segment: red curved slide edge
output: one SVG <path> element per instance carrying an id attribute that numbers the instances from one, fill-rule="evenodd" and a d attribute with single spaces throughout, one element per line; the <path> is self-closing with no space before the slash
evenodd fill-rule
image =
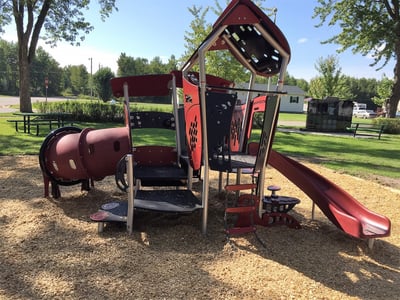
<path id="1" fill-rule="evenodd" d="M 271 151 L 268 163 L 291 181 L 308 195 L 327 217 L 328 219 L 340 229 L 351 236 L 364 239 L 368 239 L 389 236 L 391 228 L 391 221 L 386 217 L 370 211 L 344 190 L 326 178 L 298 162 L 288 157 L 273 150 Z"/>

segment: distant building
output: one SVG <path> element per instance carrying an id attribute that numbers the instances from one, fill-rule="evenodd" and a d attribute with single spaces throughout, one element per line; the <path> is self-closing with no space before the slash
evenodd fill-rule
<path id="1" fill-rule="evenodd" d="M 304 106 L 305 92 L 301 89 L 299 87 L 295 86 L 284 85 L 283 90 L 287 94 L 282 95 L 281 99 L 280 112 L 284 112 L 303 113 L 304 111 Z M 238 91 L 238 99 L 242 100 L 243 103 L 246 98 L 247 92 Z M 257 90 L 266 90 L 266 84 L 255 84 L 254 89 Z M 247 84 L 238 84 L 234 87 L 241 88 L 247 88 Z M 253 98 L 259 94 L 255 93 L 254 92 Z M 275 88 L 275 86 L 272 87 Z"/>

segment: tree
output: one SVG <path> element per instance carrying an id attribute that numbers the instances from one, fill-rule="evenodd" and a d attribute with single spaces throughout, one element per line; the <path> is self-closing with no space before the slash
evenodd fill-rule
<path id="1" fill-rule="evenodd" d="M 341 32 L 322 43 L 335 43 L 341 45 L 340 52 L 350 49 L 355 53 L 360 53 L 365 56 L 372 53 L 374 58 L 374 63 L 370 66 L 377 66 L 381 61 L 382 65 L 378 69 L 386 65 L 391 59 L 395 59 L 394 76 L 394 82 L 392 92 L 388 102 L 389 116 L 393 118 L 397 109 L 400 97 L 400 0 L 318 0 L 319 5 L 314 10 L 314 18 L 319 17 L 320 21 L 319 26 L 327 22 L 330 27 L 337 24 L 341 27 Z"/>
<path id="2" fill-rule="evenodd" d="M 331 55 L 324 59 L 325 58 L 320 57 L 315 65 L 316 70 L 320 73 L 320 76 L 311 80 L 309 90 L 310 96 L 315 98 L 320 99 L 331 96 L 340 98 L 344 99 L 348 99 L 352 98 L 346 83 L 344 75 L 342 75 L 341 70 L 338 59 L 334 56 Z"/>
<path id="3" fill-rule="evenodd" d="M 127 56 L 126 53 L 121 53 L 117 61 L 118 69 L 117 74 L 122 77 L 123 76 L 128 76 L 133 75 L 136 73 L 134 61 L 134 58 L 130 56 Z"/>
<path id="4" fill-rule="evenodd" d="M 178 69 L 178 62 L 174 55 L 171 55 L 165 67 L 166 67 L 166 72 L 170 72 Z"/>
<path id="5" fill-rule="evenodd" d="M 86 94 L 89 84 L 89 74 L 87 70 L 85 65 L 81 64 L 83 65 L 75 65 L 69 66 L 65 69 L 67 69 L 67 74 L 69 74 L 69 79 L 70 87 L 72 94 L 77 95 L 82 94 Z"/>
<path id="6" fill-rule="evenodd" d="M 313 98 L 318 99 L 322 99 L 326 97 L 326 95 L 324 92 L 324 84 L 322 78 L 323 77 L 315 77 L 310 80 L 309 89 L 309 95 Z"/>
<path id="7" fill-rule="evenodd" d="M 374 103 L 380 106 L 385 105 L 390 98 L 391 94 L 391 92 L 393 89 L 393 80 L 390 79 L 385 76 L 384 76 L 377 86 L 377 96 L 373 97 L 373 99 L 372 99 Z"/>
<path id="8" fill-rule="evenodd" d="M 297 79 L 294 77 L 293 77 L 287 72 L 285 76 L 285 84 L 288 85 L 296 86 L 302 89 L 303 91 L 308 92 L 309 88 L 309 86 L 308 82 L 304 79 Z M 274 76 L 274 82 L 277 82 L 278 79 L 277 76 Z"/>
<path id="9" fill-rule="evenodd" d="M 125 53 L 121 53 L 120 56 L 117 61 L 118 69 L 118 76 L 130 76 L 148 74 L 150 73 L 150 69 L 148 60 L 145 58 L 139 58 L 141 57 L 136 58 L 129 56 L 128 57 Z"/>
<path id="10" fill-rule="evenodd" d="M 346 82 L 350 91 L 350 92 L 353 96 L 353 100 L 358 102 L 362 102 L 367 103 L 365 102 L 371 101 L 371 99 L 377 95 L 377 88 L 378 82 L 376 79 L 372 78 L 355 78 L 346 76 Z"/>
<path id="11" fill-rule="evenodd" d="M 177 70 L 177 65 L 178 63 L 174 55 L 169 58 L 167 63 L 165 64 L 160 57 L 156 56 L 150 62 L 145 58 L 136 58 L 129 56 L 128 57 L 125 53 L 121 53 L 117 61 L 118 68 L 117 72 L 118 76 L 130 76 L 150 74 L 165 74 L 169 73 L 174 70 Z"/>
<path id="12" fill-rule="evenodd" d="M 73 45 L 79 45 L 84 39 L 84 35 L 89 33 L 93 28 L 89 22 L 86 23 L 82 10 L 89 8 L 90 1 L 72 0 L 55 1 L 53 0 L 29 1 L 3 0 L 0 6 L 0 32 L 4 32 L 4 26 L 10 24 L 13 18 L 17 30 L 18 48 L 19 81 L 20 85 L 20 110 L 23 112 L 32 112 L 32 107 L 30 95 L 31 64 L 35 56 L 38 42 L 43 27 L 45 30 L 43 36 L 46 42 L 54 46 L 60 41 L 64 40 L 69 42 Z M 115 0 L 98 0 L 101 8 L 100 13 L 103 20 L 115 9 Z"/>
<path id="13" fill-rule="evenodd" d="M 166 73 L 165 66 L 162 61 L 160 57 L 158 55 L 151 60 L 149 64 L 149 68 L 150 74 L 161 74 Z"/>
<path id="14" fill-rule="evenodd" d="M 6 40 L 0 40 L 0 91 L 8 95 L 17 95 L 19 90 L 18 85 L 18 76 L 17 59 L 18 61 L 17 54 L 17 46 L 15 43 L 4 41 Z"/>
<path id="15" fill-rule="evenodd" d="M 98 96 L 102 101 L 106 102 L 111 99 L 112 93 L 112 91 L 110 81 L 111 78 L 115 77 L 114 73 L 112 72 L 110 68 L 106 67 L 107 68 L 102 68 L 97 71 L 94 75 L 93 78 L 93 82 L 95 90 Z"/>
<path id="16" fill-rule="evenodd" d="M 68 96 L 72 95 L 71 80 L 71 72 L 70 70 L 71 66 L 68 66 L 63 68 L 62 76 L 61 81 L 61 89 L 63 94 Z"/>
<path id="17" fill-rule="evenodd" d="M 308 84 L 307 80 L 303 79 L 296 79 L 296 83 L 295 85 L 297 86 L 307 93 L 308 93 L 309 89 L 309 82 Z"/>
<path id="18" fill-rule="evenodd" d="M 33 95 L 40 96 L 52 96 L 60 94 L 62 75 L 62 70 L 59 66 L 59 63 L 53 58 L 41 47 L 39 47 L 36 52 L 37 52 L 33 61 L 31 64 L 31 91 Z M 46 88 L 45 82 L 46 78 L 48 80 L 47 89 Z"/>
<path id="19" fill-rule="evenodd" d="M 192 7 L 188 8 L 189 12 L 193 15 L 193 19 L 190 24 L 191 31 L 185 31 L 185 35 L 184 37 L 186 50 L 181 60 L 185 61 L 190 58 L 190 57 L 201 43 L 202 43 L 212 29 L 211 24 L 207 23 L 206 18 L 207 12 L 208 14 L 209 9 L 208 7 L 204 9 L 200 7 L 193 5 Z"/>

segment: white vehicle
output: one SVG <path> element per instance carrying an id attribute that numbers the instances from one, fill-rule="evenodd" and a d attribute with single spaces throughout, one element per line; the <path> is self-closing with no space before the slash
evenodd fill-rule
<path id="1" fill-rule="evenodd" d="M 365 118 L 363 119 L 371 118 L 375 118 L 377 115 L 374 111 L 370 110 L 366 110 L 365 109 L 361 110 L 353 111 L 353 116 L 360 118 Z"/>
<path id="2" fill-rule="evenodd" d="M 353 102 L 353 111 L 366 110 L 367 110 L 367 105 L 364 103 Z"/>

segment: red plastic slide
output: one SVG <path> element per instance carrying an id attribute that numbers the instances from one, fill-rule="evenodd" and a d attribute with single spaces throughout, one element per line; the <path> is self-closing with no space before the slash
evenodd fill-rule
<path id="1" fill-rule="evenodd" d="M 324 177 L 296 161 L 271 149 L 270 157 L 268 163 L 286 177 L 307 194 L 328 218 L 332 222 L 340 229 L 352 236 L 364 239 L 369 239 L 381 237 L 385 237 L 390 235 L 391 223 L 388 218 L 370 211 L 349 194 L 338 186 Z"/>

